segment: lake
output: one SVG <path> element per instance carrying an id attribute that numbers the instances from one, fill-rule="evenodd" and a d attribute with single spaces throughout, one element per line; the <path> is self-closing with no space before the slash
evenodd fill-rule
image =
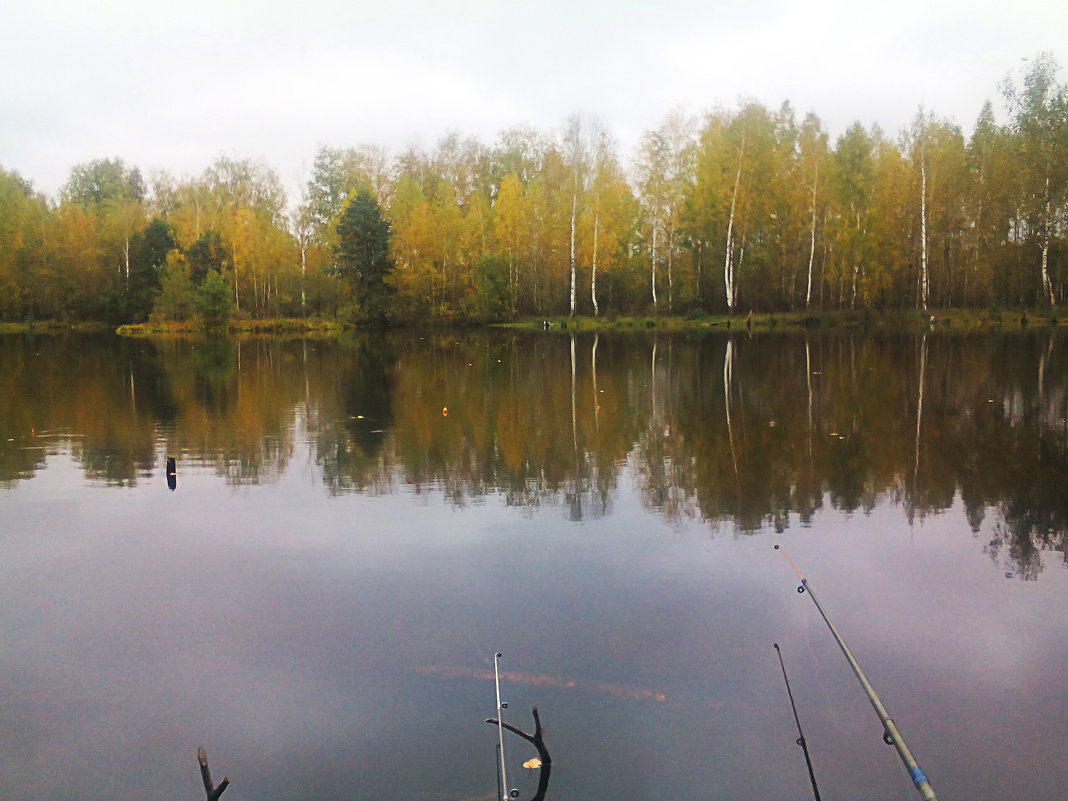
<path id="1" fill-rule="evenodd" d="M 942 799 L 1047 801 L 1068 796 L 1068 575 L 1063 544 L 1068 512 L 1068 341 L 1050 328 L 1009 333 L 745 333 L 681 336 L 439 331 L 320 339 L 124 340 L 108 335 L 0 337 L 0 793 L 2 799 L 191 799 L 203 796 L 195 749 L 205 746 L 215 778 L 231 777 L 224 799 L 388 799 L 491 801 L 496 795 L 494 652 L 499 652 L 506 721 L 530 732 L 537 705 L 553 760 L 549 798 L 801 800 L 812 794 L 774 642 L 779 644 L 824 799 L 919 798 L 849 666 L 777 544 L 794 559 L 861 664 Z M 505 733 L 507 781 L 529 799 L 538 781 L 529 744 Z M 176 459 L 173 490 L 164 467 Z"/>

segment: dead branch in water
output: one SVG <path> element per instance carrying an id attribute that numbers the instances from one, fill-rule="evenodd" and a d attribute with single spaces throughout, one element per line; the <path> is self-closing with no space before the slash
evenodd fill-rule
<path id="1" fill-rule="evenodd" d="M 534 734 L 528 733 L 508 723 L 499 721 L 494 718 L 488 719 L 484 722 L 494 725 L 498 725 L 529 742 L 534 746 L 541 761 L 540 773 L 538 786 L 535 794 L 529 801 L 544 801 L 547 790 L 551 769 L 552 760 L 545 746 L 543 738 L 543 731 L 537 707 L 533 707 L 532 714 L 535 725 Z"/>
<path id="2" fill-rule="evenodd" d="M 201 746 L 198 750 L 197 755 L 205 790 L 207 801 L 217 801 L 230 783 L 228 777 L 224 777 L 218 786 L 214 785 L 212 780 L 205 749 Z"/>

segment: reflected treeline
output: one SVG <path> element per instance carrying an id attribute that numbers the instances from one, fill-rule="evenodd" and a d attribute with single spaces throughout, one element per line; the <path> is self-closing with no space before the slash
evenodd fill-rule
<path id="1" fill-rule="evenodd" d="M 1068 521 L 1068 359 L 1054 329 L 1012 335 L 780 334 L 707 336 L 535 335 L 501 332 L 357 335 L 341 340 L 122 340 L 111 337 L 5 337 L 0 345 L 0 482 L 28 478 L 44 467 L 48 453 L 70 452 L 91 480 L 126 486 L 162 468 L 165 455 L 177 455 L 180 466 L 209 465 L 230 483 L 270 483 L 287 469 L 313 470 L 330 492 L 394 492 L 401 484 L 466 504 L 498 493 L 514 506 L 558 505 L 573 520 L 609 513 L 621 476 L 634 476 L 644 504 L 672 520 L 694 518 L 747 531 L 807 522 L 824 506 L 860 514 L 888 501 L 901 505 L 908 523 L 949 509 L 959 498 L 976 533 L 988 514 L 996 516 L 987 551 L 1013 575 L 1037 577 L 1042 549 L 1061 550 Z"/>

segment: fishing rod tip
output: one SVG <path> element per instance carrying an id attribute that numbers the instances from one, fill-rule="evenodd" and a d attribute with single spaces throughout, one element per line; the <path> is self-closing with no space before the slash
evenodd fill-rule
<path id="1" fill-rule="evenodd" d="M 773 646 L 776 651 L 780 650 L 778 643 L 773 643 Z"/>
<path id="2" fill-rule="evenodd" d="M 775 550 L 779 550 L 780 549 L 780 545 L 776 544 L 775 543 L 774 548 Z"/>

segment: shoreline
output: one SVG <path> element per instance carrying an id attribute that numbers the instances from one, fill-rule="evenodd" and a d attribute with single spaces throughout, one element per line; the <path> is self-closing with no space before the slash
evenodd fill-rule
<path id="1" fill-rule="evenodd" d="M 391 326 L 398 329 L 494 328 L 527 331 L 641 331 L 692 332 L 723 330 L 839 330 L 843 329 L 948 330 L 1025 330 L 1030 327 L 1054 327 L 1068 324 L 1068 315 L 1062 318 L 1048 307 L 1004 310 L 967 309 L 932 310 L 926 314 L 915 310 L 882 312 L 863 311 L 795 312 L 726 315 L 692 314 L 685 316 L 574 316 L 560 315 L 504 321 L 409 322 Z M 337 336 L 348 330 L 365 330 L 361 327 L 332 320 L 280 318 L 263 320 L 232 321 L 224 328 L 214 331 L 194 322 L 177 322 L 130 324 L 117 327 L 94 321 L 68 322 L 58 321 L 0 322 L 0 334 L 25 333 L 99 333 L 110 332 L 129 337 L 178 336 L 212 334 L 291 334 L 325 337 Z"/>

